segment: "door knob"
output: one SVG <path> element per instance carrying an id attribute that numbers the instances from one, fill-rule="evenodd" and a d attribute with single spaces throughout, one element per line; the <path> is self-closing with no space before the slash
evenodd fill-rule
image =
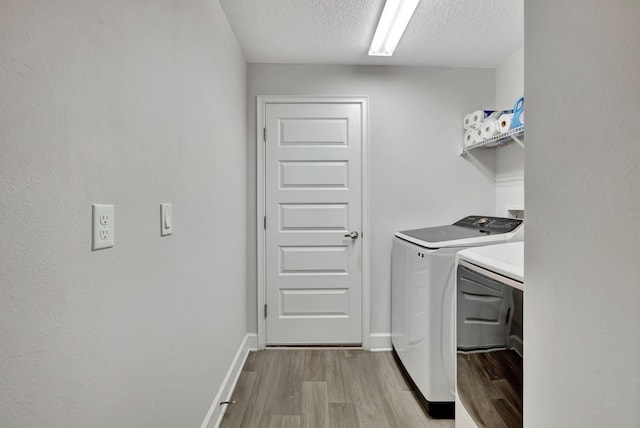
<path id="1" fill-rule="evenodd" d="M 353 231 L 343 236 L 348 237 L 354 239 L 354 240 L 358 238 L 359 237 L 359 233 L 357 231 Z"/>

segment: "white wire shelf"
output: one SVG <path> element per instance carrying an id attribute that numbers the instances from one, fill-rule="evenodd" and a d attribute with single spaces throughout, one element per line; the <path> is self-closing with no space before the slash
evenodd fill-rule
<path id="1" fill-rule="evenodd" d="M 461 156 L 471 150 L 481 148 L 489 148 L 502 147 L 515 141 L 521 148 L 524 148 L 524 144 L 522 140 L 524 139 L 524 125 L 513 129 L 481 142 L 472 144 L 465 147 L 463 145 L 461 152 Z"/>

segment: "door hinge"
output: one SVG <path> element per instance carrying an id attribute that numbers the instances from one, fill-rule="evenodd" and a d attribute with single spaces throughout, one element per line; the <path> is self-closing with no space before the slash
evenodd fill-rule
<path id="1" fill-rule="evenodd" d="M 267 131 L 266 127 L 264 128 L 263 129 L 263 141 L 266 142 L 267 140 Z"/>
<path id="2" fill-rule="evenodd" d="M 267 304 L 264 304 L 264 317 L 267 318 Z"/>
<path id="3" fill-rule="evenodd" d="M 265 215 L 263 218 L 263 227 L 265 231 L 266 229 L 267 223 L 267 219 Z"/>

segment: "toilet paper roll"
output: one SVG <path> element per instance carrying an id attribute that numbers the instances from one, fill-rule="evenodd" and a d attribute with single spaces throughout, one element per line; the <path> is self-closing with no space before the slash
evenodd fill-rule
<path id="1" fill-rule="evenodd" d="M 466 114 L 463 120 L 463 126 L 465 130 L 471 128 L 472 118 L 472 113 Z"/>
<path id="2" fill-rule="evenodd" d="M 481 124 L 484 119 L 484 111 L 482 110 L 477 110 L 475 111 L 470 113 L 469 116 L 469 127 L 472 128 L 476 128 Z"/>
<path id="3" fill-rule="evenodd" d="M 501 115 L 498 120 L 499 127 L 500 129 L 500 133 L 504 133 L 510 130 L 512 125 L 513 113 L 508 113 Z"/>
<path id="4" fill-rule="evenodd" d="M 474 135 L 476 130 L 472 128 L 470 128 L 465 131 L 463 139 L 464 143 L 464 146 L 467 147 L 475 143 L 475 139 Z"/>
<path id="5" fill-rule="evenodd" d="M 483 134 L 483 130 L 481 126 L 474 128 L 474 143 L 480 143 L 484 141 Z"/>
<path id="6" fill-rule="evenodd" d="M 470 120 L 469 127 L 477 128 L 481 126 L 482 123 L 485 119 L 486 118 L 495 113 L 495 111 L 489 110 L 477 110 L 471 113 L 470 114 Z"/>
<path id="7" fill-rule="evenodd" d="M 498 122 L 498 120 L 494 118 L 489 118 L 491 119 L 487 119 L 483 122 L 482 131 L 482 136 L 484 140 L 494 137 L 500 133 L 500 128 Z"/>

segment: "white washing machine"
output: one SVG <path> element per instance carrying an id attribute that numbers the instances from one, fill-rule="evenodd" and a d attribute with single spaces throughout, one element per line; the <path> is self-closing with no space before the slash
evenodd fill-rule
<path id="1" fill-rule="evenodd" d="M 405 374 L 414 385 L 427 412 L 434 418 L 453 418 L 455 411 L 455 325 L 454 321 L 455 289 L 455 255 L 462 249 L 523 239 L 523 225 L 520 219 L 474 216 L 468 216 L 451 225 L 397 232 L 393 240 L 392 263 L 392 341 L 395 356 Z"/>

